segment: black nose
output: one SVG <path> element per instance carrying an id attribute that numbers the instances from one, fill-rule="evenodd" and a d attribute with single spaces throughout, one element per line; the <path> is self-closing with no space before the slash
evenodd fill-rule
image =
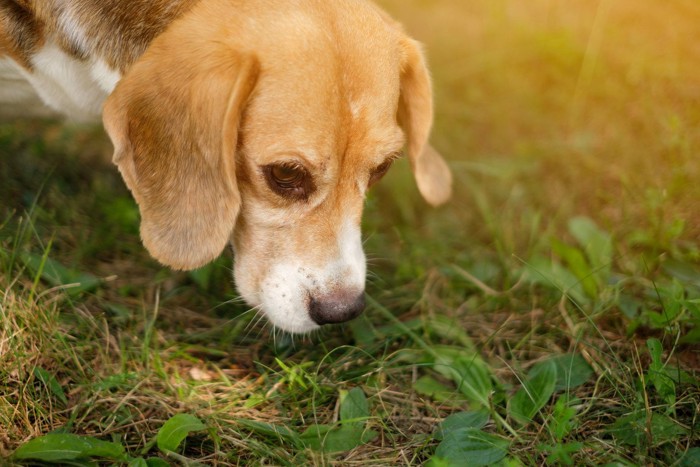
<path id="1" fill-rule="evenodd" d="M 353 319 L 362 313 L 365 307 L 365 300 L 364 293 L 360 293 L 358 296 L 341 294 L 318 298 L 311 297 L 309 305 L 309 314 L 312 320 L 319 325 L 339 323 L 345 322 Z"/>

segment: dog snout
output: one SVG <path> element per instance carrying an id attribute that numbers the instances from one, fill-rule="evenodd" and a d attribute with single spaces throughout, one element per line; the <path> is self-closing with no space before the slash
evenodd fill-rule
<path id="1" fill-rule="evenodd" d="M 333 295 L 322 297 L 311 297 L 309 304 L 309 315 L 314 322 L 319 325 L 341 323 L 354 319 L 361 314 L 365 307 L 365 302 L 364 291 L 358 294 L 350 293 L 333 294 Z"/>

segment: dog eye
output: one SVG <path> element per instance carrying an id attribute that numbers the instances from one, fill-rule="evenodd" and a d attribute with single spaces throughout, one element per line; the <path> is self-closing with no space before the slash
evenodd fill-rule
<path id="1" fill-rule="evenodd" d="M 308 173 L 304 167 L 298 164 L 292 163 L 284 163 L 280 164 L 273 164 L 262 167 L 268 185 L 273 191 L 282 196 L 290 198 L 302 199 L 306 199 L 313 190 L 313 186 Z"/>
<path id="2" fill-rule="evenodd" d="M 371 172 L 369 182 L 370 187 L 379 181 L 387 172 L 391 166 L 394 160 L 392 157 L 378 166 Z"/>
<path id="3" fill-rule="evenodd" d="M 304 171 L 300 167 L 283 165 L 271 166 L 271 176 L 275 183 L 284 188 L 292 188 L 299 186 L 305 175 Z"/>

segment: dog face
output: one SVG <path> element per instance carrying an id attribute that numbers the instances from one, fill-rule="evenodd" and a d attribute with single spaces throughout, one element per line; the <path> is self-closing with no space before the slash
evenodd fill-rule
<path id="1" fill-rule="evenodd" d="M 312 1 L 292 6 L 286 1 L 262 11 L 252 2 L 203 1 L 158 37 L 124 77 L 105 104 L 104 123 L 115 145 L 115 161 L 137 201 L 142 215 L 141 235 L 145 245 L 158 260 L 175 268 L 192 269 L 213 260 L 230 241 L 235 250 L 235 279 L 239 292 L 250 305 L 259 307 L 275 326 L 291 332 L 308 332 L 323 324 L 347 321 L 362 312 L 366 265 L 361 243 L 360 224 L 364 198 L 370 186 L 381 178 L 405 145 L 420 191 L 431 205 L 443 202 L 450 196 L 451 176 L 445 162 L 426 144 L 432 120 L 432 103 L 429 79 L 419 47 L 404 35 L 400 28 L 372 5 L 356 1 Z"/>

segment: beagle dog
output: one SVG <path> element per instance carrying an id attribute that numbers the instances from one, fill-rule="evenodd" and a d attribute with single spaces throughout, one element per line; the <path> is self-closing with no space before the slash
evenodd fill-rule
<path id="1" fill-rule="evenodd" d="M 140 208 L 142 242 L 154 258 L 175 269 L 195 269 L 215 259 L 230 242 L 235 253 L 234 275 L 237 289 L 249 305 L 259 308 L 276 327 L 294 333 L 306 333 L 322 325 L 350 320 L 363 310 L 366 266 L 359 225 L 367 190 L 384 175 L 405 146 L 420 193 L 433 206 L 444 202 L 451 196 L 451 172 L 441 156 L 427 144 L 432 122 L 431 86 L 422 50 L 388 15 L 367 0 L 0 0 L 0 61 L 22 76 L 48 106 L 78 120 L 101 117 L 115 148 L 113 159 Z"/>

